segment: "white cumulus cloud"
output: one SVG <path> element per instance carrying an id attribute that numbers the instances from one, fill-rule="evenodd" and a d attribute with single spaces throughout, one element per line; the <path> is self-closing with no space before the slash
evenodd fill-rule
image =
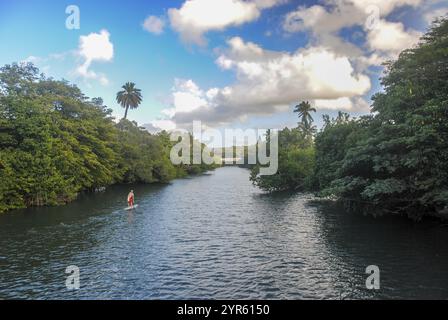
<path id="1" fill-rule="evenodd" d="M 183 3 L 180 9 L 172 8 L 167 11 L 172 28 L 179 33 L 183 41 L 200 45 L 205 45 L 206 41 L 203 35 L 209 31 L 223 30 L 228 27 L 233 26 L 238 26 L 256 20 L 260 15 L 262 10 L 283 2 L 285 0 L 254 0 L 250 1 L 238 0 L 221 0 L 217 1 L 205 0 L 188 0 Z"/>
<path id="2" fill-rule="evenodd" d="M 88 79 L 97 79 L 104 85 L 108 84 L 108 80 L 105 75 L 97 73 L 90 68 L 92 63 L 96 61 L 101 62 L 108 62 L 112 61 L 114 53 L 114 48 L 112 43 L 110 40 L 110 33 L 106 30 L 102 30 L 98 33 L 91 33 L 85 36 L 80 36 L 78 52 L 78 55 L 85 60 L 81 65 L 76 68 L 76 73 L 81 76 Z"/>
<path id="3" fill-rule="evenodd" d="M 244 121 L 249 115 L 270 115 L 278 112 L 287 111 L 292 103 L 297 103 L 301 100 L 318 100 L 317 107 L 323 109 L 337 109 L 359 111 L 361 107 L 365 110 L 365 105 L 360 105 L 356 99 L 367 92 L 372 87 L 368 75 L 356 72 L 348 58 L 337 54 L 323 47 L 312 47 L 300 49 L 293 53 L 269 51 L 252 42 L 246 42 L 237 36 L 228 40 L 228 48 L 220 53 L 216 61 L 217 65 L 223 69 L 235 72 L 237 77 L 236 82 L 226 87 L 202 89 L 192 80 L 176 80 L 172 95 L 172 107 L 162 111 L 167 117 L 181 127 L 186 127 L 194 120 L 200 120 L 209 125 L 220 125 L 239 120 Z"/>
<path id="4" fill-rule="evenodd" d="M 384 20 L 380 20 L 375 27 L 368 33 L 367 38 L 368 45 L 371 49 L 389 53 L 397 54 L 404 49 L 409 48 L 416 44 L 422 34 L 414 30 L 405 30 L 404 25 L 399 22 L 388 22 Z"/>
<path id="5" fill-rule="evenodd" d="M 369 1 L 359 0 L 325 0 L 323 5 L 301 6 L 286 15 L 283 22 L 283 29 L 289 33 L 298 32 L 309 32 L 312 36 L 314 43 L 323 46 L 330 48 L 336 52 L 361 61 L 356 61 L 357 65 L 365 65 L 366 61 L 379 66 L 385 59 L 393 59 L 402 50 L 415 44 L 422 34 L 414 30 L 405 30 L 403 24 L 398 22 L 388 22 L 385 18 L 397 8 L 407 5 L 417 7 L 423 0 L 373 0 Z M 366 54 L 361 47 L 355 45 L 340 37 L 340 30 L 355 26 L 361 26 L 366 34 L 365 42 L 367 48 L 371 50 L 372 59 L 366 59 Z"/>
<path id="6" fill-rule="evenodd" d="M 325 98 L 332 99 L 344 96 L 350 96 L 363 94 L 370 89 L 370 79 L 365 75 L 356 73 L 348 58 L 338 55 L 324 47 L 312 47 L 300 49 L 293 53 L 270 51 L 262 48 L 256 44 L 249 42 L 244 42 L 239 36 L 229 40 L 229 49 L 220 56 L 217 60 L 218 65 L 225 69 L 233 69 L 237 74 L 238 82 L 225 90 L 221 90 L 219 98 L 227 101 L 231 105 L 245 105 L 257 109 L 263 106 L 288 104 L 299 98 L 304 99 Z"/>
<path id="7" fill-rule="evenodd" d="M 162 19 L 156 16 L 151 15 L 147 17 L 143 23 L 143 29 L 147 31 L 156 35 L 158 35 L 162 34 L 164 29 L 165 23 Z"/>
<path id="8" fill-rule="evenodd" d="M 150 122 L 147 127 L 149 131 L 160 130 L 172 130 L 176 129 L 176 125 L 172 118 L 174 118 L 176 114 L 187 113 L 193 112 L 193 111 L 202 107 L 206 107 L 210 103 L 210 99 L 213 98 L 213 89 L 206 92 L 200 89 L 196 83 L 192 80 L 176 79 L 172 89 L 171 106 L 172 107 L 164 109 L 160 112 L 168 119 L 157 120 Z"/>
<path id="9" fill-rule="evenodd" d="M 352 4 L 365 13 L 366 8 L 373 5 L 379 8 L 380 12 L 379 12 L 381 17 L 384 17 L 388 15 L 397 8 L 407 5 L 415 7 L 419 6 L 425 0 L 367 0 L 369 1 L 363 0 L 350 0 L 347 2 Z M 335 1 L 340 3 L 344 1 Z"/>
<path id="10" fill-rule="evenodd" d="M 310 34 L 310 42 L 304 47 L 292 52 L 268 50 L 255 43 L 236 37 L 229 39 L 225 48 L 216 49 L 217 57 L 215 62 L 225 72 L 233 72 L 236 79 L 232 84 L 218 88 L 199 87 L 192 79 L 184 80 L 177 79 L 171 93 L 171 106 L 161 112 L 169 123 L 184 128 L 197 119 L 210 126 L 219 126 L 237 121 L 245 121 L 249 116 L 269 115 L 290 110 L 291 105 L 307 99 L 319 110 L 343 110 L 353 112 L 368 112 L 370 105 L 364 98 L 371 88 L 371 66 L 378 66 L 386 59 L 393 59 L 402 50 L 415 44 L 421 35 L 418 31 L 405 27 L 403 23 L 388 21 L 390 14 L 400 7 L 421 5 L 423 0 L 322 0 L 317 5 L 309 6 L 299 5 L 297 9 L 285 15 L 282 26 L 287 33 L 304 32 Z M 179 9 L 169 9 L 168 14 L 171 26 L 186 42 L 204 45 L 206 33 L 244 24 L 256 20 L 264 9 L 280 4 L 284 0 L 223 0 L 219 1 L 201 0 L 186 0 Z M 350 27 L 360 27 L 356 40 L 342 37 L 340 32 Z M 372 7 L 376 7 L 378 15 L 373 24 L 369 26 L 368 21 L 373 11 Z"/>
<path id="11" fill-rule="evenodd" d="M 354 97 L 350 98 L 346 97 L 335 99 L 317 99 L 313 101 L 313 105 L 318 109 L 333 110 L 340 110 L 360 112 L 368 112 L 370 108 L 370 104 L 361 97 Z"/>

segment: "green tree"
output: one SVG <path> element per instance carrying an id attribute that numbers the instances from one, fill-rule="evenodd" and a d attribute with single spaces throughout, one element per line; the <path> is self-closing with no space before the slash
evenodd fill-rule
<path id="1" fill-rule="evenodd" d="M 169 156 L 172 144 L 166 132 L 153 135 L 133 122 L 123 119 L 116 125 L 110 108 L 104 106 L 102 98 L 89 99 L 75 86 L 65 81 L 56 81 L 39 74 L 39 70 L 30 64 L 13 64 L 0 67 L 0 212 L 22 207 L 64 204 L 73 200 L 82 192 L 87 192 L 116 183 L 131 183 L 138 182 L 147 183 L 158 182 L 165 183 L 177 177 L 182 177 L 192 171 L 201 172 L 214 168 L 206 165 L 192 165 L 188 168 L 172 165 Z"/>
<path id="2" fill-rule="evenodd" d="M 123 90 L 118 92 L 117 95 L 116 99 L 119 104 L 124 108 L 125 108 L 125 112 L 124 119 L 127 119 L 128 108 L 133 109 L 139 108 L 138 107 L 142 101 L 142 99 L 141 90 L 135 87 L 135 83 L 131 82 L 127 82 L 126 84 L 122 86 Z"/>
<path id="3" fill-rule="evenodd" d="M 372 116 L 365 116 L 358 119 L 351 119 L 348 113 L 339 112 L 338 116 L 332 119 L 327 115 L 323 115 L 324 125 L 320 132 L 316 134 L 315 142 L 316 156 L 315 177 L 316 189 L 321 190 L 328 188 L 333 180 L 337 179 L 337 173 L 343 162 L 348 150 L 359 142 L 367 137 L 367 132 Z"/>
<path id="4" fill-rule="evenodd" d="M 448 20 L 444 18 L 435 22 L 427 33 L 422 38 L 417 47 L 403 51 L 397 60 L 386 64 L 386 74 L 382 81 L 384 91 L 373 96 L 373 110 L 376 114 L 367 126 L 367 134 L 347 151 L 337 173 L 336 178 L 326 192 L 344 199 L 348 206 L 376 214 L 391 213 L 405 214 L 415 219 L 419 219 L 425 215 L 448 217 L 448 62 Z"/>
<path id="5" fill-rule="evenodd" d="M 306 130 L 310 130 L 309 129 L 314 120 L 311 114 L 312 112 L 316 112 L 316 109 L 313 107 L 311 105 L 308 101 L 304 101 L 294 107 L 294 113 L 297 113 L 300 119 L 299 127 L 301 124 Z"/>
<path id="6" fill-rule="evenodd" d="M 289 190 L 306 191 L 310 189 L 312 185 L 314 166 L 314 148 L 312 144 L 312 140 L 297 128 L 292 129 L 286 128 L 277 133 L 279 145 L 278 152 L 278 170 L 276 174 L 267 176 L 260 176 L 260 165 L 258 164 L 252 167 L 251 171 L 250 180 L 257 186 L 263 190 L 270 192 Z M 269 143 L 269 131 L 265 142 L 259 141 L 257 147 L 262 143 Z"/>

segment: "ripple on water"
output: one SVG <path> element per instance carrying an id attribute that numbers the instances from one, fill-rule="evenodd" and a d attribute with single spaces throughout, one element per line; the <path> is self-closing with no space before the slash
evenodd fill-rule
<path id="1" fill-rule="evenodd" d="M 204 298 L 227 299 L 346 299 L 381 298 L 448 298 L 448 228 L 435 227 L 430 224 L 414 225 L 404 219 L 392 218 L 376 219 L 345 213 L 335 204 L 318 202 L 310 195 L 281 193 L 273 195 L 264 194 L 252 186 L 248 178 L 248 170 L 227 166 L 208 175 L 176 181 L 166 186 L 134 186 L 140 207 L 132 211 L 124 211 L 121 199 L 127 194 L 129 186 L 111 187 L 105 192 L 57 209 L 37 209 L 0 216 L 0 297 L 12 298 L 63 299 L 197 299 Z M 364 288 L 366 265 L 377 264 L 382 271 L 382 290 L 372 293 Z M 72 292 L 65 289 L 65 267 L 73 264 L 80 268 L 81 290 Z"/>

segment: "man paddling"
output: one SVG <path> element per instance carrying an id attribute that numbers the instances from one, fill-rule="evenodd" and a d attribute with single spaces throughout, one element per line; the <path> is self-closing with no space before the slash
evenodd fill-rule
<path id="1" fill-rule="evenodd" d="M 128 206 L 132 208 L 134 205 L 134 194 L 132 189 L 130 192 L 131 193 L 129 193 L 127 198 Z"/>

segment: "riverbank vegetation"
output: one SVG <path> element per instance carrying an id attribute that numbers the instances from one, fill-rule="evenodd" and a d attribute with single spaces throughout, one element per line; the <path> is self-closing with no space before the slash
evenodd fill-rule
<path id="1" fill-rule="evenodd" d="M 306 101 L 300 103 L 293 109 L 300 119 L 296 128 L 286 128 L 278 132 L 279 149 L 277 174 L 269 176 L 259 176 L 260 165 L 252 166 L 250 178 L 255 185 L 269 192 L 286 190 L 311 191 L 321 196 L 335 198 L 344 202 L 347 208 L 373 214 L 405 214 L 414 219 L 429 215 L 448 218 L 448 20 L 444 18 L 435 22 L 416 47 L 402 52 L 397 60 L 386 64 L 382 84 L 385 90 L 374 95 L 371 114 L 356 119 L 341 111 L 334 119 L 324 114 L 324 126 L 318 131 L 314 124 L 313 114 L 316 110 Z M 165 183 L 175 178 L 212 169 L 214 165 L 173 165 L 169 158 L 171 149 L 175 143 L 170 141 L 168 133 L 151 134 L 126 118 L 129 110 L 137 108 L 143 100 L 140 91 L 133 83 L 126 83 L 117 95 L 117 100 L 125 110 L 125 117 L 117 123 L 101 98 L 88 98 L 74 84 L 45 77 L 32 63 L 6 65 L 0 69 L 0 211 L 31 206 L 58 205 L 73 201 L 80 192 L 90 192 L 118 183 Z"/>
<path id="2" fill-rule="evenodd" d="M 116 183 L 165 183 L 175 178 L 211 169 L 212 165 L 189 165 L 173 166 L 169 157 L 172 143 L 167 133 L 151 134 L 133 122 L 123 119 L 117 123 L 111 114 L 112 110 L 105 106 L 101 98 L 88 99 L 75 85 L 45 77 L 36 67 L 29 63 L 6 65 L 0 69 L 0 211 L 31 206 L 56 205 L 63 204 L 74 200 L 80 192 L 94 191 Z M 126 111 L 136 106 L 141 102 L 118 94 Z M 131 87 L 130 83 L 124 86 Z"/>
<path id="3" fill-rule="evenodd" d="M 374 214 L 405 214 L 417 220 L 426 215 L 448 218 L 448 20 L 444 18 L 435 22 L 416 47 L 402 52 L 397 60 L 385 64 L 385 74 L 382 79 L 383 91 L 374 95 L 371 115 L 355 118 L 341 112 L 334 120 L 324 115 L 324 127 L 317 133 L 313 133 L 312 118 L 307 114 L 314 111 L 305 102 L 295 108 L 302 119 L 297 128 L 279 131 L 279 170 L 275 176 L 258 176 L 259 166 L 252 167 L 251 181 L 263 189 L 269 191 L 293 189 L 303 191 L 314 191 L 322 196 L 334 197 L 343 201 L 348 208 Z"/>

